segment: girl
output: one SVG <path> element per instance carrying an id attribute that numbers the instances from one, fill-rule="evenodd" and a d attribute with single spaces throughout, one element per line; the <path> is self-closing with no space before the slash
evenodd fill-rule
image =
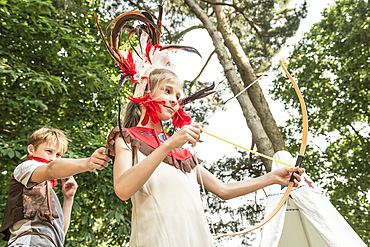
<path id="1" fill-rule="evenodd" d="M 288 184 L 291 173 L 297 171 L 299 168 L 285 168 L 271 172 L 261 177 L 240 182 L 224 184 L 201 166 L 197 166 L 194 157 L 186 150 L 181 148 L 186 142 L 195 147 L 202 131 L 201 127 L 197 124 L 185 125 L 170 138 L 163 132 L 161 123 L 153 124 L 151 120 L 143 124 L 146 109 L 142 105 L 138 106 L 129 101 L 124 121 L 123 138 L 118 127 L 114 128 L 108 138 L 110 153 L 114 154 L 114 166 L 113 175 L 115 192 L 120 199 L 125 200 L 131 198 L 133 206 L 132 213 L 132 230 L 130 242 L 130 246 L 189 246 L 213 246 L 212 239 L 203 211 L 199 192 L 200 176 L 202 177 L 205 188 L 225 200 L 247 194 L 272 184 L 276 183 L 284 185 Z M 158 112 L 159 121 L 165 121 L 170 120 L 179 108 L 179 100 L 181 87 L 180 80 L 170 71 L 163 69 L 156 69 L 150 73 L 150 88 L 153 88 L 153 98 L 157 101 L 163 101 Z M 196 172 L 196 168 L 200 170 L 200 175 Z M 300 181 L 299 175 L 295 174 L 296 178 Z M 175 162 L 182 163 L 176 167 Z M 295 186 L 299 185 L 296 180 Z"/>
<path id="2" fill-rule="evenodd" d="M 125 20 L 132 20 L 133 11 L 118 17 L 112 31 L 112 47 L 110 47 L 101 32 L 103 40 L 112 56 L 119 63 L 123 73 L 122 79 L 130 78 L 135 84 L 133 96 L 128 97 L 131 101 L 127 106 L 122 128 L 116 126 L 108 136 L 107 147 L 109 154 L 114 160 L 113 176 L 115 192 L 119 198 L 125 201 L 131 198 L 132 202 L 132 229 L 130 241 L 130 247 L 156 246 L 161 247 L 202 247 L 213 246 L 213 241 L 204 215 L 199 192 L 199 185 L 202 179 L 205 189 L 225 200 L 247 194 L 275 183 L 287 185 L 292 173 L 297 171 L 301 174 L 303 170 L 296 168 L 283 168 L 254 179 L 226 184 L 222 182 L 201 166 L 196 165 L 199 161 L 187 150 L 181 147 L 187 142 L 194 147 L 199 140 L 202 129 L 198 124 L 190 124 L 189 118 L 180 106 L 180 100 L 181 84 L 179 78 L 171 70 L 169 59 L 165 46 L 160 46 L 156 41 L 160 40 L 154 31 L 147 36 L 144 31 L 132 27 L 129 33 L 143 33 L 139 45 L 132 51 L 125 52 L 119 51 L 115 41 L 119 35 L 121 28 L 125 26 Z M 174 125 L 181 127 L 172 137 L 168 136 L 164 131 L 162 121 L 169 121 L 172 117 Z M 159 26 L 147 20 L 148 30 L 160 30 Z M 295 174 L 295 187 L 300 179 L 300 175 Z M 143 21 L 142 12 L 136 12 L 139 20 Z M 187 120 L 182 122 L 178 119 Z"/>

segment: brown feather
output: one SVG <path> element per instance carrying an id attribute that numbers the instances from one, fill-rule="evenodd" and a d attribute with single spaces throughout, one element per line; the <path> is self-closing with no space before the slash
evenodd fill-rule
<path id="1" fill-rule="evenodd" d="M 153 27 L 152 26 L 148 26 L 149 30 L 148 35 L 149 33 L 149 37 L 153 45 L 159 44 L 158 43 L 158 37 L 156 35 L 157 32 L 161 33 L 161 31 L 157 25 L 158 29 L 157 30 Z M 143 16 L 144 15 L 150 20 L 154 23 L 153 17 L 152 17 L 150 13 L 146 12 L 143 12 Z"/>
<path id="2" fill-rule="evenodd" d="M 130 38 L 135 34 L 136 34 L 137 29 L 135 28 L 131 29 L 129 32 L 128 39 L 132 39 Z"/>
<path id="3" fill-rule="evenodd" d="M 126 68 L 126 67 L 122 62 L 120 56 L 120 54 L 118 54 L 113 50 L 111 48 L 102 31 L 101 27 L 100 27 L 98 19 L 95 13 L 94 11 L 94 13 L 95 19 L 99 33 L 103 41 L 103 42 L 107 49 L 109 53 L 115 61 L 121 65 Z"/>
<path id="4" fill-rule="evenodd" d="M 194 101 L 195 100 L 205 97 L 215 92 L 210 90 L 213 90 L 215 86 L 215 83 L 214 83 L 210 86 L 200 90 L 193 94 L 183 99 L 181 99 L 182 103 L 181 105 L 185 105 Z"/>
<path id="5" fill-rule="evenodd" d="M 159 28 L 162 33 L 162 25 L 163 11 L 163 7 L 162 5 L 158 5 L 159 11 L 158 19 L 157 21 L 157 25 Z M 158 37 L 158 42 L 160 45 L 161 39 L 161 33 L 156 33 L 156 34 Z"/>
<path id="6" fill-rule="evenodd" d="M 175 45 L 167 45 L 163 46 L 163 49 L 166 50 L 183 50 L 189 52 L 194 53 L 200 56 L 201 57 L 202 57 L 200 53 L 199 53 L 197 49 L 194 48 L 189 46 Z"/>
<path id="7" fill-rule="evenodd" d="M 120 15 L 110 22 L 110 23 L 107 27 L 107 29 L 117 20 L 121 18 L 123 16 L 130 14 L 138 14 L 140 15 L 142 11 L 138 10 L 134 10 L 136 11 L 128 11 L 124 13 L 120 14 Z"/>
<path id="8" fill-rule="evenodd" d="M 122 27 L 122 31 L 128 31 L 129 33 L 132 29 L 136 29 L 132 26 L 127 24 Z"/>
<path id="9" fill-rule="evenodd" d="M 129 21 L 133 21 L 136 20 L 144 22 L 151 30 L 159 30 L 159 29 L 154 22 L 147 18 L 146 17 L 146 16 L 141 14 L 142 12 L 139 14 L 137 14 L 137 11 L 132 11 L 127 14 L 125 13 L 120 15 L 120 18 L 116 18 L 115 20 L 117 20 L 114 25 L 111 32 L 111 45 L 112 49 L 118 53 L 119 53 L 118 40 L 119 42 L 119 35 L 123 26 Z M 131 13 L 134 12 L 136 13 Z"/>

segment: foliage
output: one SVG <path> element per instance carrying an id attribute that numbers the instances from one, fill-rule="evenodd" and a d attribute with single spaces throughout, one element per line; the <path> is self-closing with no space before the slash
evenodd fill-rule
<path id="1" fill-rule="evenodd" d="M 262 220 L 264 209 L 264 197 L 257 196 L 257 191 L 249 195 L 227 201 L 220 200 L 218 197 L 208 192 L 207 196 L 210 213 L 212 216 L 215 232 L 218 234 L 230 232 L 239 232 L 255 225 Z M 225 183 L 240 181 L 251 178 L 255 178 L 265 174 L 266 172 L 262 162 L 258 156 L 252 158 L 249 152 L 243 151 L 238 151 L 239 156 L 235 157 L 225 157 L 211 165 L 206 163 L 205 167 L 214 175 Z M 255 231 L 242 236 L 241 244 L 244 246 L 250 246 L 250 242 L 255 236 Z"/>
<path id="2" fill-rule="evenodd" d="M 337 0 L 336 4 L 322 13 L 323 17 L 322 21 L 315 24 L 299 43 L 294 48 L 288 59 L 288 70 L 297 78 L 308 108 L 310 135 L 323 139 L 327 142 L 327 146 L 317 143 L 310 144 L 305 161 L 308 171 L 314 180 L 321 182 L 332 202 L 338 210 L 366 243 L 370 245 L 369 215 L 370 211 L 369 198 L 370 185 L 367 173 L 369 169 L 370 153 L 370 137 L 369 133 L 370 114 L 370 68 L 369 64 L 370 50 L 369 40 L 370 36 L 370 4 L 363 0 Z M 286 88 L 290 86 L 283 74 L 274 83 L 273 93 L 276 99 L 282 100 L 287 104 L 299 109 L 298 98 Z M 301 120 L 293 117 L 288 121 L 284 130 L 285 136 L 290 139 L 291 146 L 296 150 L 297 145 L 294 140 L 295 133 L 300 133 Z"/>
<path id="3" fill-rule="evenodd" d="M 2 218 L 7 196 L 8 182 L 15 167 L 26 158 L 26 146 L 31 133 L 41 127 L 52 127 L 62 129 L 71 141 L 65 157 L 74 158 L 89 157 L 97 147 L 105 146 L 105 138 L 116 121 L 112 121 L 116 108 L 117 82 L 116 77 L 119 73 L 119 69 L 107 52 L 98 35 L 93 14 L 93 8 L 89 1 L 79 0 L 62 1 L 34 0 L 2 0 L 0 4 L 0 109 L 3 119 L 0 124 L 0 162 L 1 166 L 0 193 L 0 210 Z M 115 196 L 112 183 L 112 165 L 101 171 L 87 172 L 76 176 L 78 187 L 73 207 L 71 225 L 67 235 L 66 246 L 96 246 L 101 243 L 121 246 L 126 242 L 130 229 L 130 202 L 123 202 Z M 60 184 L 56 188 L 58 196 L 62 198 Z M 104 18 L 100 18 L 102 25 L 106 25 Z M 126 86 L 123 93 L 129 93 Z M 96 13 L 101 16 L 100 10 Z"/>
<path id="4" fill-rule="evenodd" d="M 289 1 L 270 0 L 268 1 L 233 1 L 233 5 L 238 6 L 237 10 L 233 7 L 226 8 L 229 12 L 228 18 L 234 32 L 238 37 L 246 55 L 250 58 L 252 66 L 256 72 L 263 72 L 269 69 L 271 65 L 271 61 L 274 55 L 278 53 L 282 47 L 286 42 L 287 38 L 294 36 L 300 24 L 300 20 L 306 17 L 307 9 L 306 1 L 303 2 L 301 6 L 294 8 L 288 7 Z"/>

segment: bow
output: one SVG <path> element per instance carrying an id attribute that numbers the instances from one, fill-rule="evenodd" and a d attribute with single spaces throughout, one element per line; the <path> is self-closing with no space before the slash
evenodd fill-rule
<path id="1" fill-rule="evenodd" d="M 296 83 L 289 73 L 286 69 L 282 61 L 283 60 L 279 60 L 280 64 L 284 71 L 291 81 L 298 96 L 300 103 L 302 111 L 303 125 L 303 131 L 301 143 L 300 152 L 297 158 L 296 162 L 295 167 L 301 167 L 302 162 L 303 160 L 307 142 L 308 125 L 308 121 L 306 108 L 303 97 Z M 258 224 L 252 228 L 234 233 L 221 234 L 213 238 L 217 239 L 221 237 L 228 236 L 234 236 L 244 234 L 252 231 L 259 228 L 265 224 L 275 216 L 279 211 L 285 203 L 290 194 L 294 184 L 294 177 L 292 173 L 289 184 L 284 194 L 278 204 L 272 212 L 263 220 Z"/>

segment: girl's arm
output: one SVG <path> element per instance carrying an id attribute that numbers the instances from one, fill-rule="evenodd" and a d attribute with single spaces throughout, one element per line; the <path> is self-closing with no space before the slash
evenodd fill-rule
<path id="1" fill-rule="evenodd" d="M 122 200 L 127 200 L 143 186 L 147 181 L 158 166 L 172 149 L 182 147 L 185 143 L 189 142 L 194 146 L 198 140 L 201 129 L 199 125 L 196 124 L 185 126 L 166 141 L 163 143 L 147 157 L 133 166 L 132 165 L 132 155 L 131 150 L 129 150 L 120 135 L 116 135 L 115 140 L 115 153 L 116 153 L 113 170 L 114 187 L 116 195 Z"/>
<path id="2" fill-rule="evenodd" d="M 117 196 L 123 201 L 127 200 L 137 191 L 144 185 L 151 175 L 166 156 L 172 149 L 169 145 L 165 142 L 143 160 L 132 166 L 132 155 L 131 150 L 129 150 L 120 135 L 116 135 L 115 140 L 115 151 L 116 155 L 114 161 L 113 173 L 114 189 Z"/>
<path id="3" fill-rule="evenodd" d="M 304 169 L 292 168 L 284 167 L 271 172 L 259 177 L 247 180 L 237 182 L 233 182 L 225 184 L 204 168 L 201 166 L 199 166 L 201 174 L 205 188 L 222 199 L 226 200 L 251 193 L 267 186 L 274 184 L 288 185 L 290 177 L 292 172 L 299 171 L 300 175 L 294 173 L 294 175 L 296 178 L 294 186 L 297 187 L 299 181 L 301 181 L 300 174 L 301 175 Z M 200 180 L 199 173 L 197 173 L 198 177 L 198 182 L 200 185 Z"/>

